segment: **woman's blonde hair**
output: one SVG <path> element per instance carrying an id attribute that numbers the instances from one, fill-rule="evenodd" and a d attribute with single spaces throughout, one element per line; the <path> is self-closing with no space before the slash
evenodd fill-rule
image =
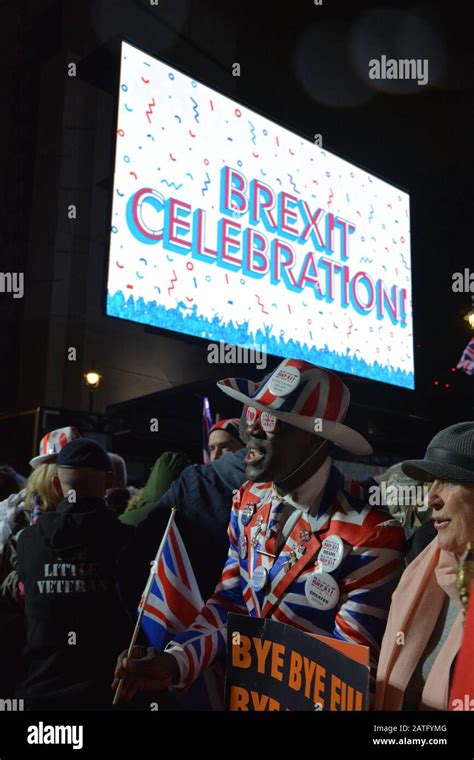
<path id="1" fill-rule="evenodd" d="M 25 505 L 28 510 L 32 510 L 36 496 L 39 501 L 39 506 L 42 511 L 54 511 L 58 505 L 62 498 L 54 489 L 52 481 L 53 477 L 59 472 L 55 462 L 47 462 L 41 464 L 30 473 L 25 486 Z"/>
<path id="2" fill-rule="evenodd" d="M 126 512 L 136 509 L 140 500 L 143 495 L 144 491 L 143 487 L 142 489 L 137 490 L 135 494 L 130 498 L 127 504 L 125 511 Z"/>

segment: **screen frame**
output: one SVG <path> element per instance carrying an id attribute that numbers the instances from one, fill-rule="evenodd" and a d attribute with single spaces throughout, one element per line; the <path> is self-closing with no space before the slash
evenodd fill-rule
<path id="1" fill-rule="evenodd" d="M 108 278 L 111 247 L 111 227 L 113 223 L 113 199 L 117 146 L 117 129 L 119 112 L 120 84 L 123 44 L 128 44 L 140 52 L 170 67 L 179 73 L 213 90 L 219 95 L 227 98 L 260 116 L 289 131 L 301 139 L 314 145 L 307 135 L 287 124 L 284 120 L 276 119 L 265 111 L 256 108 L 243 99 L 236 99 L 234 95 L 224 91 L 206 79 L 192 75 L 187 68 L 177 64 L 165 55 L 150 53 L 124 35 L 114 41 L 114 53 L 116 57 L 112 95 L 113 99 L 112 134 L 114 139 L 110 152 L 110 186 L 107 190 L 108 195 L 105 232 L 107 248 L 105 252 L 101 298 L 102 315 L 109 319 L 125 322 L 142 328 L 145 333 L 152 334 L 169 339 L 179 340 L 190 345 L 206 347 L 216 341 L 208 338 L 146 324 L 122 317 L 107 314 Z M 410 245 L 410 264 L 412 264 L 412 242 L 413 236 L 411 206 L 411 193 L 407 187 L 386 178 L 383 174 L 375 173 L 364 164 L 356 163 L 344 154 L 335 151 L 324 142 L 324 150 L 377 179 L 408 195 L 408 202 Z M 411 392 L 416 391 L 415 310 L 413 295 L 413 266 L 410 270 L 412 301 L 412 327 L 413 387 L 401 386 L 381 380 L 348 373 L 341 370 L 335 370 L 339 374 L 354 381 L 375 383 L 399 390 Z M 266 356 L 281 360 L 285 358 L 270 353 Z"/>

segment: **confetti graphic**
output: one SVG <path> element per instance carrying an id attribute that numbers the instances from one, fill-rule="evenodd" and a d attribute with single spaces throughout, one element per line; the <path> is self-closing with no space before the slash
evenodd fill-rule
<path id="1" fill-rule="evenodd" d="M 262 313 L 267 314 L 269 314 L 270 313 L 266 310 L 265 309 L 263 304 L 262 303 L 258 294 L 255 294 L 255 296 L 257 300 L 257 302 L 261 308 Z"/>
<path id="2" fill-rule="evenodd" d="M 149 123 L 151 123 L 151 116 L 154 108 L 156 104 L 154 98 L 152 98 L 152 99 L 148 104 L 148 110 L 146 111 L 146 115 Z"/>
<path id="3" fill-rule="evenodd" d="M 122 47 L 112 213 L 106 309 L 109 315 L 210 340 L 223 340 L 249 349 L 264 344 L 268 353 L 301 358 L 327 368 L 409 388 L 414 388 L 413 342 L 409 204 L 408 194 L 279 125 L 126 43 Z"/>
<path id="4" fill-rule="evenodd" d="M 173 182 L 169 182 L 164 178 L 159 182 L 166 184 L 167 187 L 172 187 L 177 190 L 178 190 L 182 187 L 182 183 L 178 184 L 180 185 L 175 185 L 177 184 Z"/>
<path id="5" fill-rule="evenodd" d="M 173 277 L 171 280 L 170 286 L 168 289 L 168 296 L 171 292 L 175 287 L 175 282 L 177 281 L 177 277 L 175 272 L 173 269 L 172 275 L 173 273 Z"/>
<path id="6" fill-rule="evenodd" d="M 297 194 L 300 194 L 298 189 L 297 189 L 296 185 L 293 180 L 293 178 L 291 174 L 288 174 L 289 179 L 292 186 Z"/>
<path id="7" fill-rule="evenodd" d="M 252 142 L 255 146 L 256 144 L 256 133 L 255 126 L 249 121 L 250 130 L 252 135 Z"/>
<path id="8" fill-rule="evenodd" d="M 400 257 L 405 267 L 408 271 L 411 271 L 411 268 L 408 266 L 404 256 L 402 255 L 404 254 L 400 254 Z"/>
<path id="9" fill-rule="evenodd" d="M 192 97 L 191 96 L 191 100 L 193 103 L 194 118 L 197 123 L 199 123 L 199 115 L 198 104 L 196 100 Z"/>
<path id="10" fill-rule="evenodd" d="M 204 182 L 204 184 L 201 192 L 203 196 L 207 191 L 210 183 L 210 177 L 207 171 L 206 173 L 206 179 Z"/>

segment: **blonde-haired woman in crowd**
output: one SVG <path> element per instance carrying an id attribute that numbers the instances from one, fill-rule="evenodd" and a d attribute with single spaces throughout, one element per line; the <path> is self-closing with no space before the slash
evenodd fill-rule
<path id="1" fill-rule="evenodd" d="M 24 506 L 26 510 L 30 513 L 33 522 L 41 512 L 51 511 L 55 510 L 62 498 L 55 490 L 53 484 L 53 477 L 59 472 L 55 462 L 41 464 L 35 469 L 30 474 L 25 485 Z"/>
<path id="2" fill-rule="evenodd" d="M 15 568 L 16 540 L 21 530 L 37 520 L 43 512 L 55 510 L 62 497 L 55 492 L 52 482 L 54 476 L 57 472 L 56 461 L 59 451 L 69 442 L 81 436 L 75 427 L 66 427 L 47 433 L 41 440 L 39 447 L 39 454 L 30 461 L 32 470 L 23 489 L 18 493 L 13 494 L 0 503 L 0 583 L 4 581 L 1 591 L 5 594 L 17 591 L 17 584 L 15 576 L 12 572 Z"/>

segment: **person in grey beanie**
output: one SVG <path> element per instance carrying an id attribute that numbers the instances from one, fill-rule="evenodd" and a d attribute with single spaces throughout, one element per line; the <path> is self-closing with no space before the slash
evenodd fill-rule
<path id="1" fill-rule="evenodd" d="M 402 462 L 403 472 L 409 477 L 431 483 L 427 499 L 436 535 L 405 571 L 392 597 L 392 603 L 381 649 L 377 675 L 376 710 L 447 710 L 450 706 L 449 696 L 454 663 L 462 642 L 464 616 L 457 580 L 460 564 L 474 541 L 474 421 L 455 424 L 438 432 L 429 444 L 423 459 Z M 400 642 L 400 631 L 404 638 Z"/>
<path id="2" fill-rule="evenodd" d="M 462 422 L 449 427 L 438 432 L 429 445 L 424 459 L 407 461 L 402 466 L 405 474 L 426 482 L 433 483 L 437 478 L 441 479 L 445 478 L 451 482 L 457 482 L 456 478 L 463 478 L 465 482 L 472 482 L 474 477 L 472 470 L 474 459 L 473 448 L 474 422 Z M 437 532 L 434 520 L 428 520 L 413 534 L 407 547 L 406 558 L 407 565 L 414 560 L 434 538 Z"/>

